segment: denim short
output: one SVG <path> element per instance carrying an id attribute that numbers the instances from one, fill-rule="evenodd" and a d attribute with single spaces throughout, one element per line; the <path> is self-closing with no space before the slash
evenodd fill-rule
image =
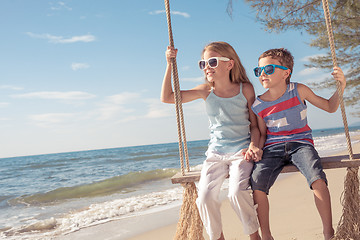
<path id="1" fill-rule="evenodd" d="M 269 189 L 274 183 L 284 166 L 290 163 L 294 164 L 306 178 L 309 186 L 311 187 L 312 183 L 319 179 L 323 179 L 327 185 L 326 175 L 323 170 L 319 155 L 318 154 L 313 145 L 297 142 L 286 142 L 284 143 L 274 144 L 264 149 L 262 160 L 254 164 L 254 166 L 251 178 L 251 186 L 253 190 L 259 190 L 269 194 Z"/>

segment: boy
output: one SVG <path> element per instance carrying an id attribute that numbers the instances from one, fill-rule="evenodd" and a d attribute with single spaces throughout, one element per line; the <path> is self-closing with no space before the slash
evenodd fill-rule
<path id="1" fill-rule="evenodd" d="M 332 226 L 332 218 L 330 196 L 327 186 L 327 180 L 324 172 L 317 152 L 314 147 L 311 130 L 307 124 L 306 109 L 307 109 L 305 100 L 317 107 L 328 112 L 332 113 L 336 111 L 339 105 L 339 96 L 336 91 L 328 100 L 316 95 L 309 87 L 302 84 L 290 81 L 294 63 L 293 57 L 288 50 L 281 48 L 279 49 L 271 49 L 263 53 L 259 58 L 259 67 L 254 68 L 254 73 L 259 79 L 264 88 L 268 89 L 265 93 L 257 98 L 252 106 L 253 111 L 257 116 L 259 127 L 261 134 L 259 148 L 263 147 L 263 153 L 262 160 L 255 163 L 251 179 L 251 183 L 254 194 L 254 200 L 258 207 L 258 214 L 262 235 L 262 240 L 266 240 L 273 239 L 270 229 L 269 218 L 269 204 L 267 196 L 271 187 L 284 166 L 290 162 L 294 164 L 301 172 L 305 176 L 310 187 L 313 191 L 316 206 L 322 220 L 324 239 L 329 240 L 334 234 L 334 230 Z M 343 92 L 346 85 L 346 80 L 341 69 L 336 66 L 332 74 L 335 79 L 340 82 Z"/>

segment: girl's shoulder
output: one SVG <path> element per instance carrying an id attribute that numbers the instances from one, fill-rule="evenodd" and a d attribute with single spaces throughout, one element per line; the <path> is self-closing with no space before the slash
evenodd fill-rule
<path id="1" fill-rule="evenodd" d="M 253 85 L 251 83 L 245 82 L 246 83 L 241 83 L 242 92 L 245 97 L 249 100 L 249 98 L 252 99 L 256 98 L 255 97 L 255 93 Z"/>
<path id="2" fill-rule="evenodd" d="M 203 98 L 205 100 L 210 93 L 212 88 L 211 87 L 209 84 L 205 83 L 203 84 L 201 84 L 192 89 L 193 91 L 197 91 L 201 98 Z"/>
<path id="3" fill-rule="evenodd" d="M 204 83 L 202 84 L 201 84 L 195 87 L 194 89 L 201 90 L 207 90 L 207 91 L 211 90 L 211 86 L 209 84 L 205 83 Z"/>
<path id="4" fill-rule="evenodd" d="M 254 88 L 252 84 L 248 82 L 244 82 L 239 84 L 242 86 L 243 91 L 249 90 L 252 91 L 250 90 L 254 91 Z"/>

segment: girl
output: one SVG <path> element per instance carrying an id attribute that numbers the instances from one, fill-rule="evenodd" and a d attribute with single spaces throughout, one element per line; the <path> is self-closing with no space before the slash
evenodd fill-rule
<path id="1" fill-rule="evenodd" d="M 232 46 L 224 42 L 213 42 L 206 46 L 202 52 L 202 58 L 199 62 L 199 66 L 205 75 L 206 82 L 190 90 L 181 91 L 181 98 L 183 103 L 192 101 L 201 98 L 205 101 L 210 124 L 210 141 L 206 154 L 207 158 L 204 162 L 198 187 L 199 191 L 196 203 L 202 220 L 211 240 L 224 239 L 221 220 L 219 195 L 221 186 L 224 180 L 229 176 L 229 191 L 228 196 L 232 206 L 243 224 L 244 232 L 249 235 L 251 240 L 260 239 L 258 232 L 259 226 L 256 211 L 249 187 L 249 181 L 253 166 L 252 160 L 257 161 L 261 160 L 262 150 L 258 148 L 259 134 L 256 117 L 252 111 L 251 106 L 255 99 L 254 89 L 248 78 L 239 58 Z M 178 50 L 168 46 L 166 54 L 167 65 L 163 81 L 161 96 L 161 101 L 167 103 L 174 103 L 174 94 L 171 83 L 171 59 L 176 57 Z"/>

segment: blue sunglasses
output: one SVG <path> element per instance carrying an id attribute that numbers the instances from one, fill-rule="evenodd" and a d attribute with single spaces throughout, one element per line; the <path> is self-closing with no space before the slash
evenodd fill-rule
<path id="1" fill-rule="evenodd" d="M 256 77 L 259 77 L 261 74 L 264 69 L 265 74 L 270 75 L 274 73 L 275 69 L 275 68 L 279 68 L 285 70 L 289 69 L 288 68 L 283 66 L 272 64 L 267 65 L 262 67 L 258 67 L 254 68 L 254 73 Z"/>

